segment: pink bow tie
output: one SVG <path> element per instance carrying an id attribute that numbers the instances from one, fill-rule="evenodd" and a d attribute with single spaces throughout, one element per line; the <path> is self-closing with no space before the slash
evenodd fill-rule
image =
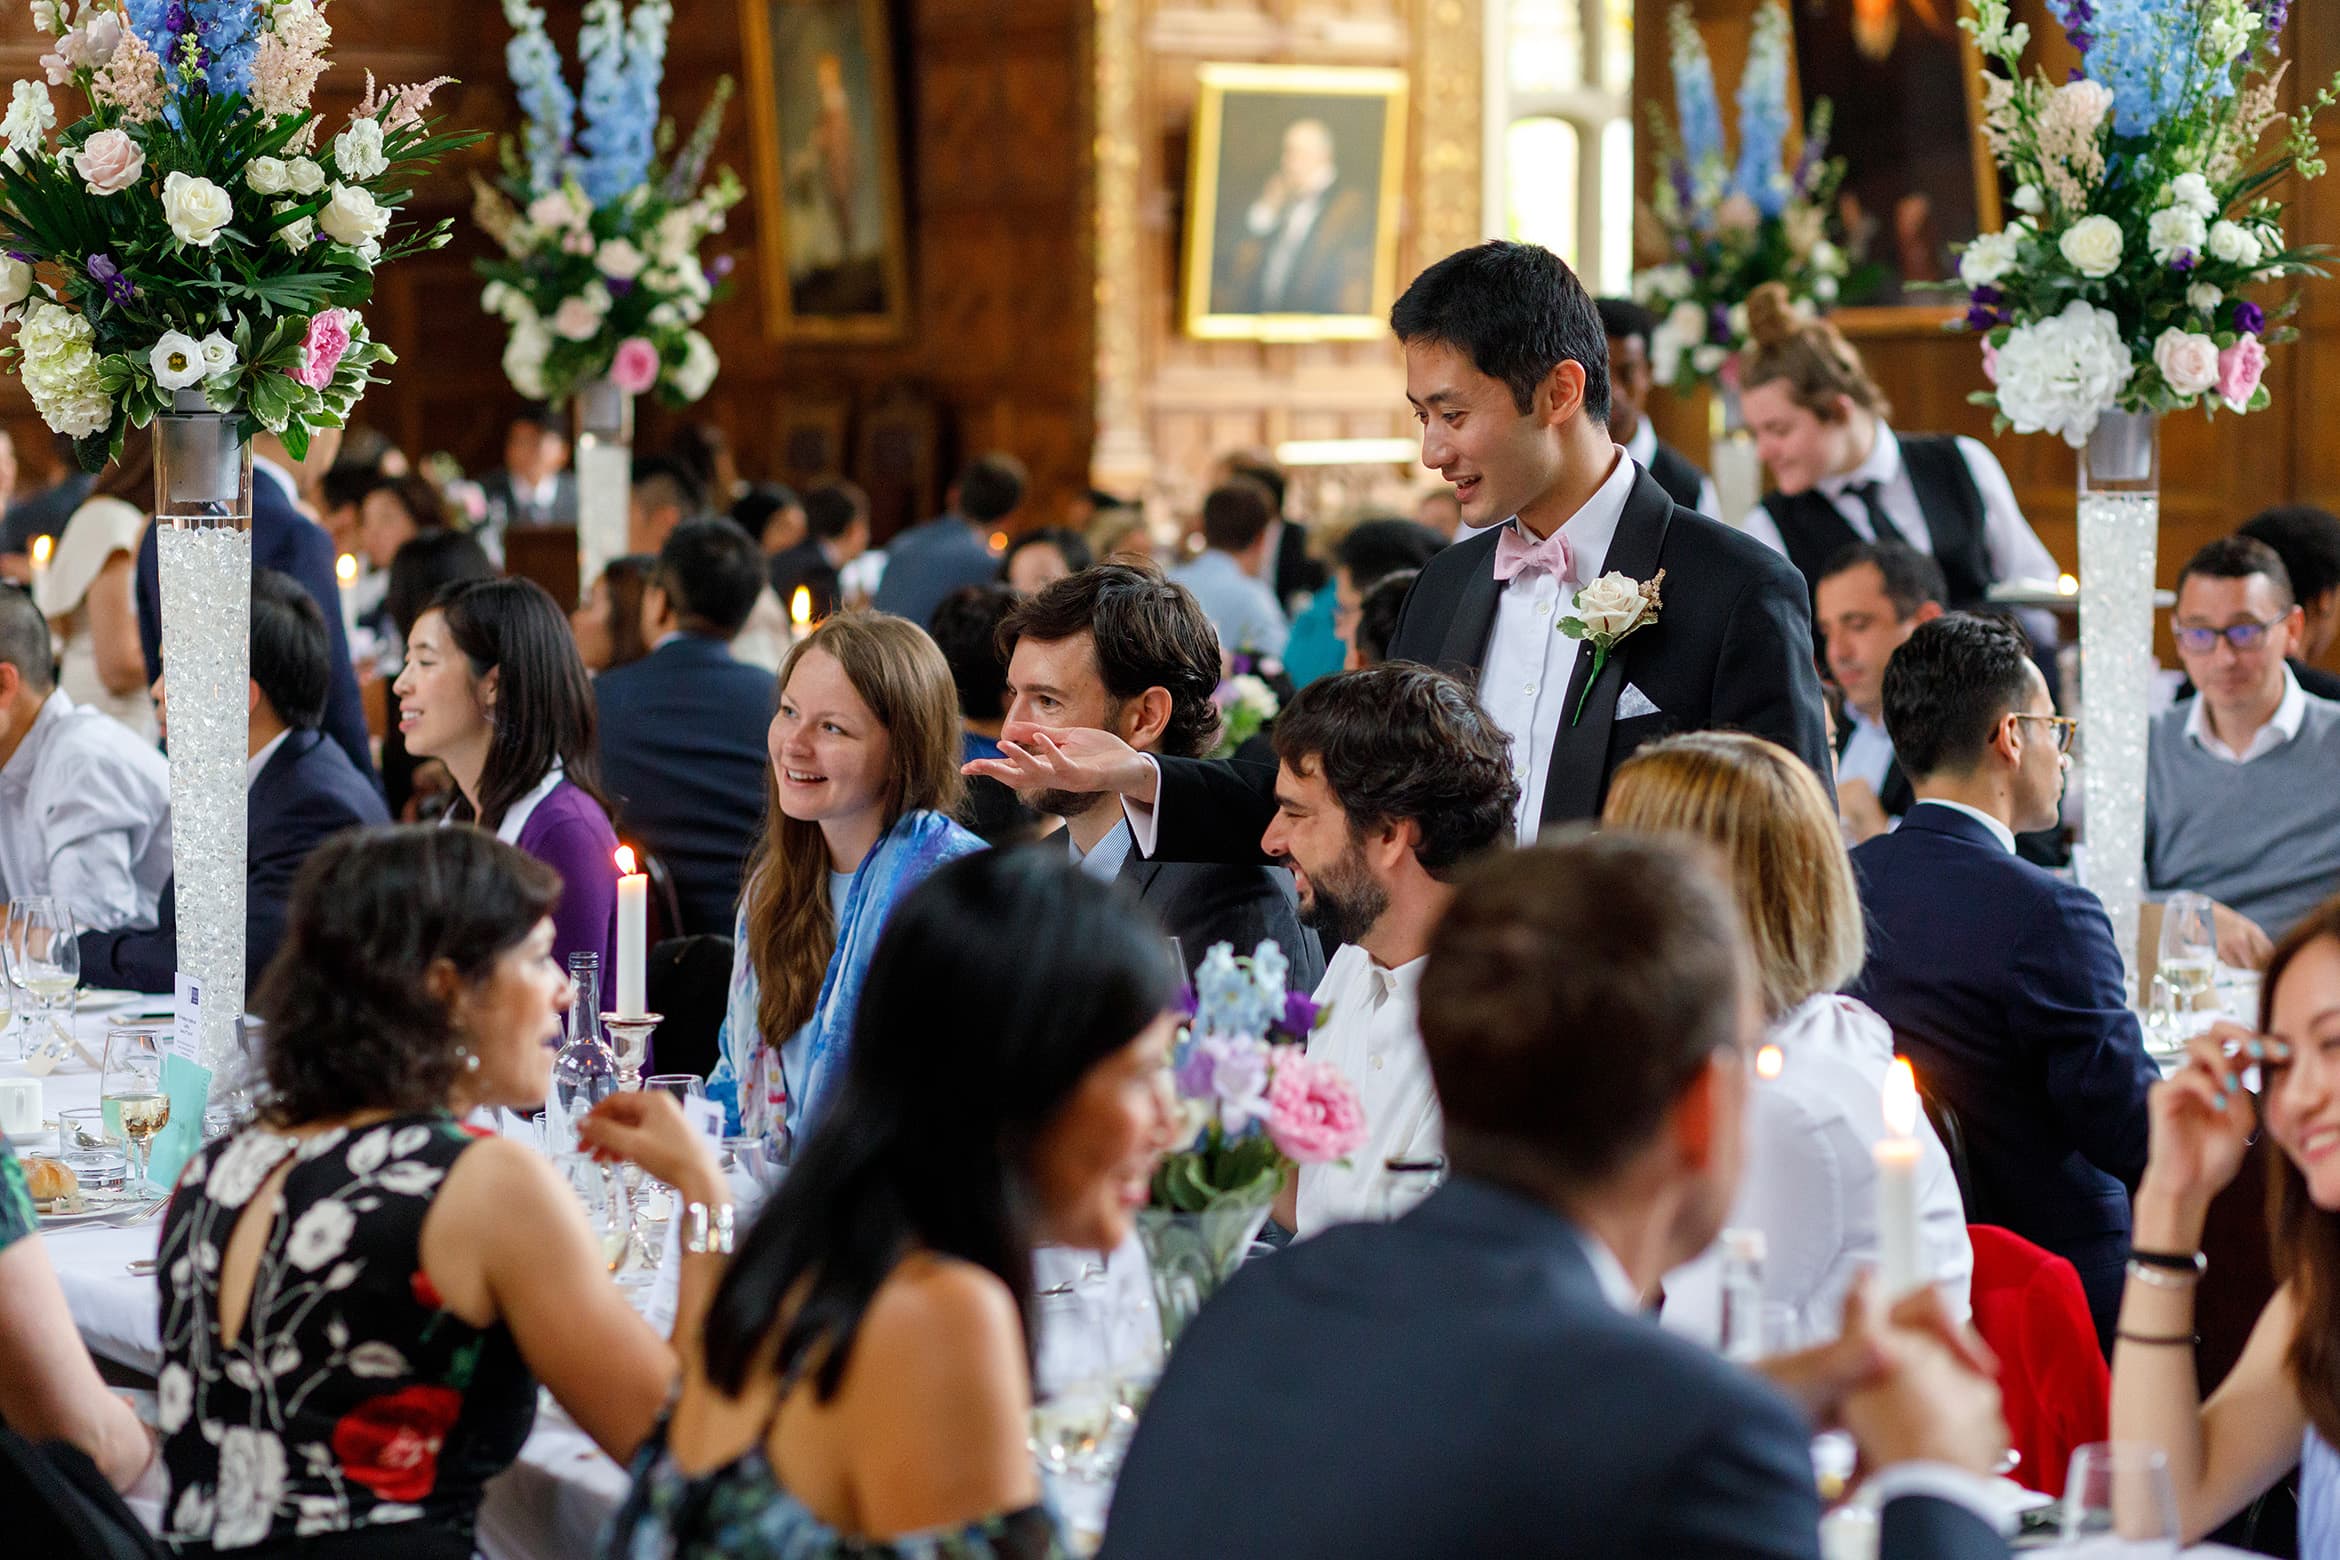
<path id="1" fill-rule="evenodd" d="M 1521 574 L 1550 573 L 1558 582 L 1564 582 L 1573 576 L 1573 553 L 1563 533 L 1557 529 L 1540 541 L 1531 542 L 1515 522 L 1506 526 L 1499 535 L 1492 576 L 1497 583 L 1504 583 Z"/>

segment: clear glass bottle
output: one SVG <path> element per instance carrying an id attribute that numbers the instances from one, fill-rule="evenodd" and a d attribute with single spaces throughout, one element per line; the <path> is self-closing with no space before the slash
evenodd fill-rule
<path id="1" fill-rule="evenodd" d="M 603 1098 L 617 1090 L 617 1058 L 599 1035 L 599 955 L 588 951 L 569 955 L 569 969 L 576 995 L 568 1014 L 567 1038 L 553 1062 L 551 1084 L 545 1104 L 546 1152 L 557 1157 L 577 1150 L 576 1124 Z"/>
<path id="2" fill-rule="evenodd" d="M 1766 1239 L 1760 1229 L 1725 1229 L 1720 1238 L 1723 1252 L 1721 1290 L 1719 1350 L 1727 1360 L 1750 1363 L 1764 1358 L 1768 1348 L 1764 1334 L 1763 1269 L 1766 1256 Z"/>

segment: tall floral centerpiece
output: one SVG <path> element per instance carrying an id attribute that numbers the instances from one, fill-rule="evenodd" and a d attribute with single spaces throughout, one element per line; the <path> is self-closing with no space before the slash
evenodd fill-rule
<path id="1" fill-rule="evenodd" d="M 343 125 L 329 125 L 310 108 L 331 31 L 316 0 L 33 0 L 33 23 L 52 42 L 42 81 L 16 81 L 0 127 L 0 309 L 20 327 L 11 354 L 39 414 L 93 472 L 118 455 L 129 428 L 154 426 L 163 646 L 171 696 L 171 785 L 181 971 L 202 983 L 203 1057 L 225 1081 L 244 995 L 245 783 L 251 492 L 249 439 L 265 429 L 302 456 L 314 429 L 340 427 L 391 351 L 368 335 L 362 315 L 380 265 L 447 242 L 449 223 L 425 227 L 399 221 L 417 172 L 473 136 L 441 135 L 424 116 L 437 81 L 368 93 Z M 51 88 L 67 89 L 87 110 L 61 130 Z"/>
<path id="2" fill-rule="evenodd" d="M 633 397 L 654 392 L 666 405 L 683 406 L 706 395 L 720 366 L 714 348 L 697 328 L 729 267 L 729 256 L 703 266 L 698 252 L 744 191 L 728 167 L 707 178 L 708 165 L 733 85 L 723 77 L 687 141 L 673 150 L 673 125 L 659 118 L 659 97 L 672 10 L 668 0 L 587 0 L 578 42 L 583 68 L 583 128 L 542 8 L 530 0 L 502 0 L 513 33 L 506 61 L 527 117 L 519 143 L 505 142 L 501 184 L 477 186 L 474 217 L 503 252 L 477 268 L 488 283 L 481 304 L 509 327 L 502 366 L 515 389 L 531 399 L 574 404 L 578 422 L 581 577 L 587 587 L 625 546 Z"/>
<path id="3" fill-rule="evenodd" d="M 2297 307 L 2296 295 L 2271 312 L 2244 289 L 2320 270 L 2325 251 L 2286 243 L 2283 205 L 2269 192 L 2288 171 L 2310 179 L 2325 171 L 2313 121 L 2340 96 L 2340 76 L 2287 117 L 2278 110 L 2279 34 L 2290 0 L 2047 0 L 2083 65 L 2063 83 L 2021 73 L 2029 28 L 2010 21 L 2007 0 L 1981 0 L 1965 25 L 1984 54 L 1984 132 L 2013 193 L 2016 220 L 1968 245 L 1959 266 L 1969 305 L 1960 327 L 1982 336 L 1987 389 L 1972 398 L 1994 409 L 1997 428 L 2058 434 L 2078 452 L 2086 878 L 2104 900 L 2132 975 L 2142 882 L 2143 818 L 2158 501 L 2158 419 L 2173 411 L 2249 413 L 2266 407 L 2265 348 L 2297 334 L 2282 323 Z M 2285 129 L 2270 151 L 2260 143 L 2279 120 Z"/>
<path id="4" fill-rule="evenodd" d="M 1175 1074 L 1184 1147 L 1166 1157 L 1156 1171 L 1149 1205 L 1139 1213 L 1138 1228 L 1148 1254 L 1165 1343 L 1172 1343 L 1201 1305 L 1232 1272 L 1263 1225 L 1279 1190 L 1296 1165 L 1340 1162 L 1365 1142 L 1365 1121 L 1354 1090 L 1334 1066 L 1306 1055 L 1302 1044 L 1326 1016 L 1307 994 L 1287 991 L 1288 961 L 1274 942 L 1263 940 L 1249 957 L 1237 957 L 1230 943 L 1213 946 L 1196 970 L 1192 1020 L 1179 1036 Z"/>

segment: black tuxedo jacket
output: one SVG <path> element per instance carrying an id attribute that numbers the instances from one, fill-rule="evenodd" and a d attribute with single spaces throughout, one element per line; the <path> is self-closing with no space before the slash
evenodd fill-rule
<path id="1" fill-rule="evenodd" d="M 338 745 L 316 730 L 293 730 L 255 778 L 247 797 L 249 843 L 246 896 L 247 991 L 253 986 L 283 940 L 293 880 L 312 850 L 344 829 L 388 823 L 385 803 L 369 777 L 361 775 Z M 82 980 L 87 986 L 170 993 L 177 964 L 175 878 L 164 886 L 155 928 L 83 933 L 79 940 Z"/>
<path id="2" fill-rule="evenodd" d="M 1598 818 L 1611 775 L 1640 745 L 1676 732 L 1732 728 L 1768 738 L 1802 757 L 1834 795 L 1821 688 L 1814 662 L 1808 589 L 1788 560 L 1734 529 L 1679 507 L 1646 471 L 1638 471 L 1611 545 L 1596 573 L 1622 572 L 1644 582 L 1665 569 L 1660 618 L 1623 640 L 1594 680 L 1590 653 L 1578 655 L 1549 764 L 1541 817 L 1545 825 Z M 1502 588 L 1491 573 L 1500 528 L 1444 549 L 1424 567 L 1408 595 L 1389 646 L 1389 658 L 1431 664 L 1476 685 L 1487 652 Z M 1253 861 L 1273 807 L 1274 773 L 1261 767 L 1163 759 L 1156 856 L 1174 860 Z M 1630 683 L 1656 708 L 1631 718 L 1618 717 L 1618 699 Z M 1581 720 L 1567 722 L 1582 698 Z"/>
<path id="3" fill-rule="evenodd" d="M 1213 944 L 1230 942 L 1239 956 L 1249 954 L 1263 939 L 1277 943 L 1289 961 L 1288 990 L 1313 992 L 1327 963 L 1317 934 L 1300 923 L 1288 872 L 1254 865 L 1233 865 L 1147 860 L 1131 850 L 1118 878 L 1154 915 L 1168 935 L 1179 938 L 1189 978 Z"/>
<path id="4" fill-rule="evenodd" d="M 1810 1470 L 1810 1424 L 1766 1381 L 1608 1301 L 1577 1231 L 1553 1211 L 1493 1184 L 1460 1176 L 1394 1224 L 1347 1224 L 1245 1265 L 1184 1332 L 1140 1423 L 1116 1490 L 1101 1560 L 1190 1560 L 1194 1557 L 1359 1560 L 1537 1556 L 1552 1560 L 1817 1560 L 1819 1507 Z M 1883 1560 L 2001 1560 L 2007 1548 L 1983 1520 L 1945 1501 L 1908 1496 L 1887 1505 L 1880 1535 Z"/>

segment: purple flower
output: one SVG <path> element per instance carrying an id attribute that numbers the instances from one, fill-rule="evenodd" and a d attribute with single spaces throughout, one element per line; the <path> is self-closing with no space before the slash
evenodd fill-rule
<path id="1" fill-rule="evenodd" d="M 134 286 L 108 254 L 98 253 L 90 256 L 84 266 L 89 277 L 100 285 L 110 302 L 119 305 L 126 304 L 134 294 Z"/>
<path id="2" fill-rule="evenodd" d="M 1204 1044 L 1197 1042 L 1190 1047 L 1187 1058 L 1175 1069 L 1174 1080 L 1180 1093 L 1188 1098 L 1207 1099 L 1211 1097 L 1213 1077 L 1217 1061 L 1212 1053 Z"/>
<path id="3" fill-rule="evenodd" d="M 1303 1040 L 1312 1033 L 1318 1017 L 1318 1006 L 1308 994 L 1296 990 L 1286 994 L 1284 1011 L 1280 1028 L 1297 1040 Z"/>
<path id="4" fill-rule="evenodd" d="M 1709 340 L 1727 343 L 1731 338 L 1731 331 L 1728 307 L 1718 303 L 1710 309 Z"/>
<path id="5" fill-rule="evenodd" d="M 604 275 L 602 279 L 606 288 L 613 298 L 624 297 L 633 290 L 635 283 L 632 279 Z"/>
<path id="6" fill-rule="evenodd" d="M 710 283 L 720 282 L 731 274 L 736 262 L 732 255 L 727 253 L 716 256 L 704 269 L 704 274 Z"/>
<path id="7" fill-rule="evenodd" d="M 1178 989 L 1173 1005 L 1173 1010 L 1184 1018 L 1191 1019 L 1197 1010 L 1198 1003 L 1196 990 L 1191 982 L 1182 981 Z"/>
<path id="8" fill-rule="evenodd" d="M 2263 309 L 2255 303 L 2247 300 L 2236 303 L 2233 321 L 2234 329 L 2242 333 L 2256 335 L 2263 333 L 2265 325 L 2265 317 Z"/>
<path id="9" fill-rule="evenodd" d="M 2188 272 L 2195 268 L 2198 263 L 2198 257 L 2192 249 L 2180 249 L 2174 255 L 2170 263 L 2171 270 L 2182 272 Z"/>
<path id="10" fill-rule="evenodd" d="M 1987 307 L 1976 305 L 1969 308 L 1965 317 L 1966 328 L 1977 333 L 1985 333 L 1995 328 L 2000 321 L 1996 311 Z"/>
<path id="11" fill-rule="evenodd" d="M 2001 303 L 2004 295 L 1999 289 L 1989 286 L 1979 286 L 1970 291 L 1970 303 L 1981 306 L 1994 307 Z"/>
<path id="12" fill-rule="evenodd" d="M 1253 658 L 1247 653 L 1237 652 L 1230 659 L 1232 676 L 1251 675 L 1256 667 Z"/>

